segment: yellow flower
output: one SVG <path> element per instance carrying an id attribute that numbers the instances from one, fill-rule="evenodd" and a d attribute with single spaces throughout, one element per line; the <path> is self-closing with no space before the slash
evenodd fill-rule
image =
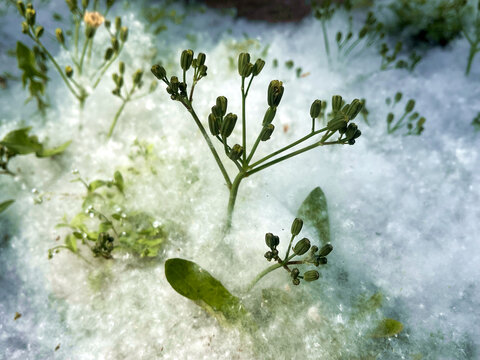
<path id="1" fill-rule="evenodd" d="M 101 25 L 102 25 L 105 19 L 99 12 L 93 12 L 85 11 L 84 17 L 84 21 L 87 25 L 92 27 L 96 29 L 97 28 Z"/>

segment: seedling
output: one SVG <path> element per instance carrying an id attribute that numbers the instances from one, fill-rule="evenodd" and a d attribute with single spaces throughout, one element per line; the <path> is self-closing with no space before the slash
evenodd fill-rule
<path id="1" fill-rule="evenodd" d="M 36 11 L 31 3 L 25 5 L 22 0 L 17 2 L 17 8 L 20 14 L 25 19 L 22 23 L 22 32 L 29 37 L 50 61 L 61 77 L 70 92 L 78 101 L 82 110 L 86 100 L 93 90 L 97 88 L 107 70 L 118 58 L 128 37 L 128 28 L 122 25 L 120 17 L 116 17 L 114 31 L 110 21 L 104 19 L 116 0 L 107 0 L 103 15 L 98 12 L 99 0 L 94 0 L 92 10 L 88 11 L 90 0 L 82 0 L 79 6 L 76 0 L 66 0 L 74 23 L 73 38 L 69 44 L 67 34 L 60 28 L 56 28 L 54 36 L 62 47 L 70 53 L 71 63 L 62 68 L 44 44 L 42 38 L 46 36 L 46 28 L 36 23 Z M 103 23 L 111 38 L 111 45 L 107 48 L 102 62 L 96 66 L 90 64 L 94 41 L 97 30 Z M 30 55 L 23 51 L 17 53 L 19 64 L 31 63 Z M 81 40 L 80 29 L 83 22 L 85 29 L 83 38 Z M 33 74 L 42 78 L 39 74 Z"/>
<path id="2" fill-rule="evenodd" d="M 316 100 L 311 104 L 310 115 L 312 127 L 308 134 L 296 141 L 264 157 L 254 161 L 253 157 L 260 143 L 269 140 L 275 129 L 273 122 L 284 92 L 283 82 L 276 80 L 271 81 L 268 88 L 267 97 L 268 107 L 263 118 L 258 135 L 250 149 L 248 148 L 246 126 L 246 100 L 253 80 L 261 71 L 266 63 L 259 59 L 252 65 L 249 53 L 240 53 L 238 60 L 238 71 L 241 78 L 241 95 L 242 99 L 241 118 L 241 144 L 237 143 L 230 146 L 238 117 L 235 113 L 227 113 L 227 97 L 219 96 L 208 117 L 208 126 L 211 136 L 219 142 L 224 150 L 226 157 L 230 159 L 238 170 L 233 182 L 228 172 L 203 124 L 197 115 L 193 105 L 193 97 L 195 88 L 199 81 L 207 75 L 206 56 L 202 52 L 195 58 L 192 50 L 184 50 L 181 56 L 180 63 L 183 72 L 180 79 L 176 76 L 172 76 L 168 80 L 166 71 L 161 65 L 154 65 L 152 69 L 153 74 L 167 85 L 166 89 L 172 100 L 180 102 L 189 112 L 203 136 L 223 176 L 230 193 L 225 226 L 225 233 L 230 230 L 232 223 L 232 217 L 239 187 L 243 179 L 280 162 L 321 146 L 343 144 L 353 145 L 361 133 L 356 124 L 350 122 L 360 113 L 362 106 L 361 101 L 357 99 L 342 107 L 343 99 L 338 94 L 332 97 L 332 107 L 333 119 L 328 122 L 326 126 L 318 130 L 315 129 L 315 119 L 320 115 L 322 108 L 322 101 Z M 282 156 L 277 156 L 314 137 L 317 137 L 314 143 Z M 187 85 L 187 72 L 192 67 L 194 71 L 191 85 Z M 330 140 L 335 134 L 336 140 Z"/>
<path id="3" fill-rule="evenodd" d="M 415 99 L 409 99 L 406 104 L 403 113 L 396 121 L 394 112 L 389 112 L 386 119 L 387 123 L 387 130 L 388 134 L 392 134 L 396 132 L 402 128 L 407 128 L 407 132 L 403 135 L 419 135 L 423 132 L 426 119 L 417 112 L 413 112 L 415 105 Z M 386 100 L 386 104 L 390 106 L 393 109 L 401 100 L 403 96 L 402 92 L 397 92 L 392 100 L 389 96 Z"/>
<path id="4" fill-rule="evenodd" d="M 412 73 L 415 68 L 421 59 L 420 55 L 413 51 L 413 52 L 409 54 L 408 58 L 398 59 L 400 53 L 402 49 L 403 45 L 401 41 L 398 41 L 395 46 L 394 49 L 390 49 L 386 43 L 382 43 L 379 52 L 382 58 L 380 69 L 382 71 L 396 68 L 399 69 L 406 69 Z"/>

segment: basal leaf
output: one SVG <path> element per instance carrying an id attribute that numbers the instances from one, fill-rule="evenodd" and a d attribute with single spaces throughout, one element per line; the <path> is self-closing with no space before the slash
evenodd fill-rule
<path id="1" fill-rule="evenodd" d="M 49 149 L 42 149 L 41 151 L 37 152 L 36 153 L 37 157 L 50 157 L 63 153 L 68 147 L 71 143 L 71 141 L 68 141 L 57 147 Z"/>
<path id="2" fill-rule="evenodd" d="M 124 191 L 124 180 L 122 175 L 119 171 L 115 171 L 114 176 L 115 184 L 120 192 L 123 193 Z"/>
<path id="3" fill-rule="evenodd" d="M 235 323 L 242 320 L 248 314 L 238 298 L 234 296 L 216 279 L 195 263 L 190 261 L 178 258 L 174 258 L 166 261 L 165 266 L 165 271 L 167 280 L 174 289 L 180 294 L 194 301 L 208 312 L 216 316 L 220 321 L 224 320 L 228 323 Z"/>
<path id="4" fill-rule="evenodd" d="M 9 132 L 0 142 L 0 144 L 6 147 L 15 154 L 20 155 L 33 153 L 44 150 L 42 144 L 38 142 L 37 136 L 29 136 L 28 134 L 32 127 L 26 127 Z"/>
<path id="5" fill-rule="evenodd" d="M 379 323 L 377 327 L 374 331 L 372 335 L 372 337 L 376 338 L 391 337 L 396 335 L 402 331 L 403 329 L 403 324 L 400 322 L 396 320 L 388 318 L 385 318 Z"/>
<path id="6" fill-rule="evenodd" d="M 8 201 L 1 202 L 0 205 L 0 213 L 4 212 L 8 207 L 14 203 L 14 200 L 6 200 Z"/>
<path id="7" fill-rule="evenodd" d="M 302 219 L 306 224 L 315 228 L 322 243 L 325 244 L 330 242 L 330 231 L 328 211 L 327 203 L 325 195 L 320 187 L 315 187 L 310 193 L 301 205 L 297 213 L 297 217 Z"/>

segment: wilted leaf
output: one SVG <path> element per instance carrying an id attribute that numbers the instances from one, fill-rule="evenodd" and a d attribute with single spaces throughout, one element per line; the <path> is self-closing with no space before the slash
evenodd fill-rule
<path id="1" fill-rule="evenodd" d="M 316 229 L 321 242 L 325 244 L 330 242 L 330 232 L 328 210 L 326 198 L 320 187 L 315 187 L 310 193 L 301 205 L 297 213 L 297 217 L 302 219 L 307 226 L 312 226 Z"/>

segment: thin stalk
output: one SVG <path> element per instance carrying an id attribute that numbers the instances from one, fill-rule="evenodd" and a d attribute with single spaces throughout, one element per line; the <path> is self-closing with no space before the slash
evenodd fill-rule
<path id="1" fill-rule="evenodd" d="M 323 35 L 325 45 L 325 49 L 327 54 L 328 59 L 330 62 L 330 52 L 328 39 L 327 30 L 325 22 L 325 20 L 321 20 L 321 23 Z"/>
<path id="2" fill-rule="evenodd" d="M 221 161 L 217 152 L 206 131 L 199 119 L 193 108 L 189 102 L 186 103 L 182 101 L 183 104 L 190 113 L 198 127 L 208 145 L 221 172 L 226 182 L 228 188 L 231 189 L 232 183 L 226 170 Z"/>
<path id="3" fill-rule="evenodd" d="M 83 68 L 83 64 L 88 44 L 90 39 L 86 39 L 84 43 L 84 44 L 80 60 L 79 71 L 80 74 L 82 74 Z"/>
<path id="4" fill-rule="evenodd" d="M 123 44 L 121 44 L 119 49 L 118 51 L 112 58 L 105 66 L 101 71 L 99 76 L 95 82 L 93 86 L 93 90 L 94 89 L 97 87 L 101 80 L 103 76 L 108 69 L 118 57 L 123 48 Z"/>
<path id="5" fill-rule="evenodd" d="M 239 187 L 241 182 L 245 176 L 245 172 L 241 171 L 236 177 L 230 189 L 230 193 L 228 205 L 227 210 L 227 219 L 225 224 L 224 233 L 226 234 L 230 231 L 232 223 L 233 213 L 237 195 Z"/>
<path id="6" fill-rule="evenodd" d="M 89 42 L 88 46 L 87 59 L 87 67 L 90 63 L 91 57 L 93 44 L 94 38 L 92 37 Z"/>
<path id="7" fill-rule="evenodd" d="M 471 45 L 469 55 L 466 69 L 465 74 L 467 76 L 469 75 L 473 61 L 477 51 L 477 43 Z"/>
<path id="8" fill-rule="evenodd" d="M 285 259 L 282 263 L 282 265 L 284 265 L 288 262 L 288 258 L 291 248 L 291 246 L 296 235 L 293 235 L 292 233 L 291 239 L 289 243 L 289 244 L 285 258 Z"/>
<path id="9" fill-rule="evenodd" d="M 261 136 L 261 132 L 260 132 L 256 140 L 248 157 L 246 161 L 247 166 L 248 164 L 251 160 L 258 146 L 261 139 L 260 136 Z"/>
<path id="10" fill-rule="evenodd" d="M 295 256 L 297 255 L 293 254 L 283 262 L 275 264 L 267 268 L 257 275 L 248 286 L 245 291 L 248 292 L 265 276 L 271 272 L 279 268 L 285 266 L 282 264 L 286 261 L 288 261 L 291 259 Z"/>
<path id="11" fill-rule="evenodd" d="M 80 22 L 78 18 L 76 16 L 75 18 L 75 22 L 74 39 L 74 46 L 75 50 L 74 55 L 75 53 L 75 57 L 78 61 L 78 46 L 79 32 Z M 78 64 L 77 66 L 77 70 L 79 70 Z M 76 64 L 78 63 L 76 62 L 75 62 Z"/>
<path id="12" fill-rule="evenodd" d="M 127 103 L 129 99 L 129 98 L 123 100 L 122 104 L 116 113 L 111 125 L 108 133 L 107 138 L 110 139 L 112 135 L 117 122 L 119 117 Z"/>
<path id="13" fill-rule="evenodd" d="M 245 167 L 246 163 L 246 154 L 247 150 L 246 145 L 246 111 L 245 107 L 246 103 L 246 97 L 244 85 L 245 85 L 245 78 L 242 76 L 241 90 L 242 94 L 242 136 L 243 156 L 243 164 Z"/>

